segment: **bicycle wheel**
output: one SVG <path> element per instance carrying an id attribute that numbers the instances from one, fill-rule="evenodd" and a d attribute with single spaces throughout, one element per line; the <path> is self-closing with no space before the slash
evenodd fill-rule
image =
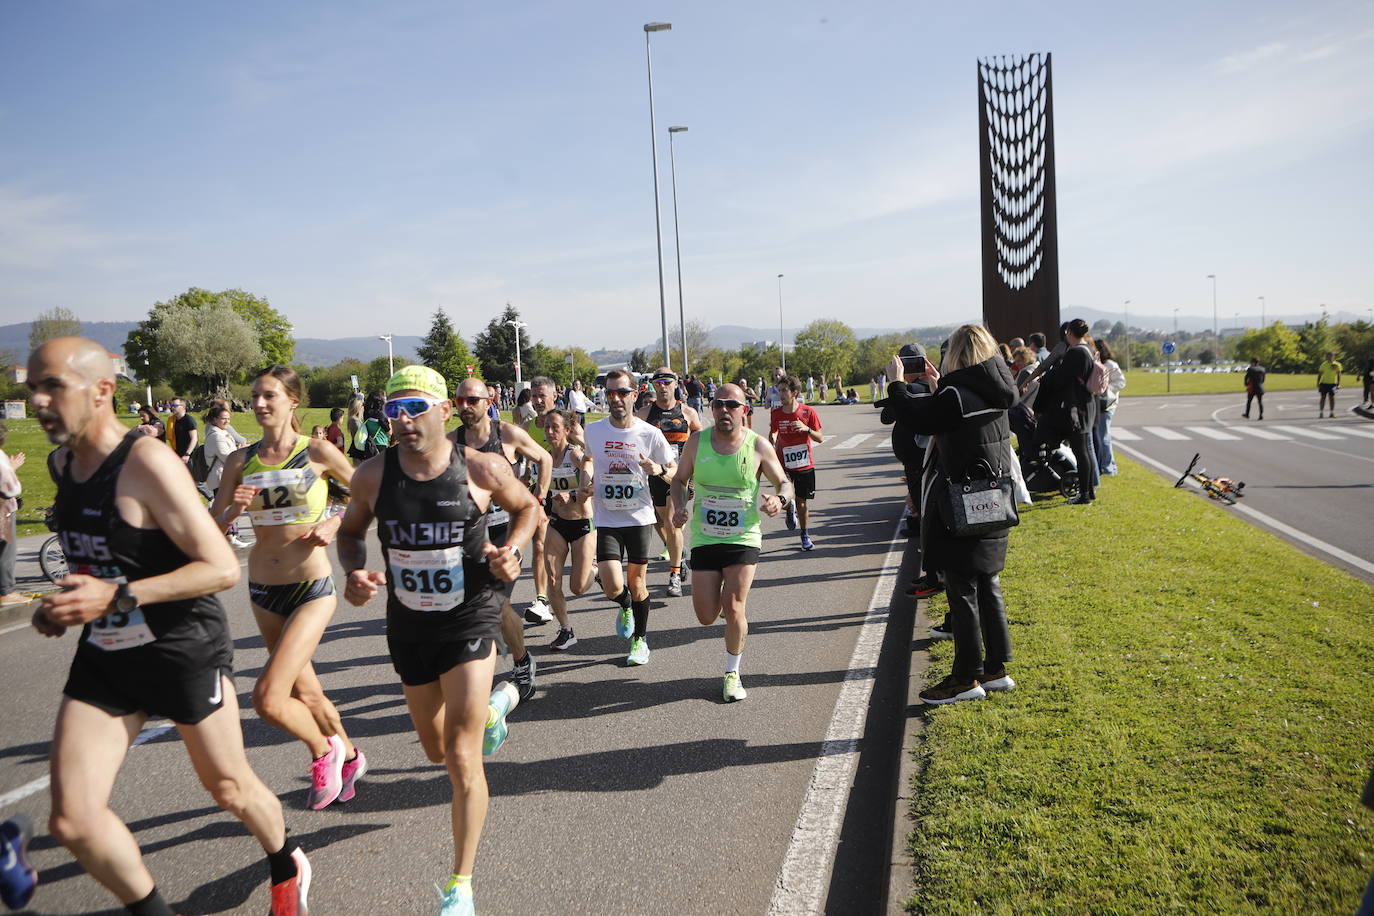
<path id="1" fill-rule="evenodd" d="M 53 535 L 42 544 L 39 553 L 39 562 L 43 573 L 54 584 L 68 575 L 69 569 L 57 535 Z"/>
<path id="2" fill-rule="evenodd" d="M 1080 492 L 1079 480 L 1077 471 L 1067 471 L 1062 475 L 1059 484 L 1060 493 L 1067 499 L 1072 499 L 1077 497 Z"/>

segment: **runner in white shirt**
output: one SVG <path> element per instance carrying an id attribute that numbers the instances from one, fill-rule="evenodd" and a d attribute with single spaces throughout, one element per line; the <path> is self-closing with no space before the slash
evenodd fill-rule
<path id="1" fill-rule="evenodd" d="M 583 488 L 583 498 L 592 498 L 597 538 L 596 555 L 604 594 L 619 606 L 615 629 L 620 636 L 632 639 L 627 665 L 641 665 L 648 661 L 650 653 L 646 637 L 650 605 L 646 575 L 650 541 L 656 515 L 648 486 L 649 477 L 669 479 L 676 466 L 674 452 L 659 429 L 635 417 L 632 411 L 636 392 L 633 376 L 623 370 L 612 370 L 605 379 L 610 416 L 585 427 L 586 454 L 593 462 L 594 484 Z M 629 563 L 628 576 L 621 566 L 622 549 Z"/>

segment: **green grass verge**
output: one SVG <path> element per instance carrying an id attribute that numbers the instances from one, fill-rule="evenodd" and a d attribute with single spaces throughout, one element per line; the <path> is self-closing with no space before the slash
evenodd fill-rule
<path id="1" fill-rule="evenodd" d="M 1374 862 L 1374 818 L 1358 804 L 1373 736 L 1374 588 L 1300 551 L 1131 462 L 1120 459 L 1122 475 L 1107 479 L 1092 509 L 1069 508 L 1058 498 L 1028 508 L 1012 540 L 1003 582 L 1011 623 L 1017 691 L 928 711 L 910 808 L 916 826 L 908 839 L 917 872 L 908 911 L 923 914 L 1013 913 L 1352 913 Z M 930 681 L 950 671 L 952 643 L 935 644 Z M 947 606 L 942 598 L 931 609 L 936 620 Z"/>
<path id="2" fill-rule="evenodd" d="M 1123 397 L 1174 394 L 1191 395 L 1225 393 L 1232 393 L 1244 401 L 1244 373 L 1172 373 L 1172 380 L 1166 384 L 1166 373 L 1141 370 L 1133 370 L 1126 374 L 1128 386 L 1120 392 Z M 1285 374 L 1269 373 L 1266 378 L 1266 391 L 1310 390 L 1316 398 L 1316 374 Z"/>

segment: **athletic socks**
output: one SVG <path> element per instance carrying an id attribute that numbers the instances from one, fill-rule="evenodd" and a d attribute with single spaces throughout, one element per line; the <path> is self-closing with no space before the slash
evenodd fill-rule
<path id="1" fill-rule="evenodd" d="M 742 659 L 742 653 L 738 654 L 730 654 L 727 650 L 726 657 L 726 666 L 725 673 L 739 673 L 740 664 Z"/>
<path id="2" fill-rule="evenodd" d="M 681 573 L 681 566 L 672 566 L 670 572 L 671 574 L 675 574 L 680 575 Z"/>
<path id="3" fill-rule="evenodd" d="M 631 607 L 633 602 L 628 587 L 626 587 L 613 601 L 622 608 Z"/>
<path id="4" fill-rule="evenodd" d="M 267 857 L 270 871 L 270 883 L 275 885 L 291 879 L 297 875 L 297 865 L 292 855 L 296 847 L 288 838 L 282 848 L 274 853 L 268 853 Z"/>
<path id="5" fill-rule="evenodd" d="M 472 875 L 465 875 L 451 874 L 450 878 L 445 886 L 444 892 L 445 896 L 455 888 L 458 888 L 461 895 L 470 899 L 472 896 Z"/>
<path id="6" fill-rule="evenodd" d="M 126 906 L 127 912 L 133 916 L 175 916 L 174 911 L 163 898 L 156 886 L 147 897 Z"/>
<path id="7" fill-rule="evenodd" d="M 633 601 L 631 605 L 634 617 L 634 637 L 639 638 L 645 637 L 647 633 L 647 624 L 650 608 L 650 599 L 647 597 L 641 601 Z"/>

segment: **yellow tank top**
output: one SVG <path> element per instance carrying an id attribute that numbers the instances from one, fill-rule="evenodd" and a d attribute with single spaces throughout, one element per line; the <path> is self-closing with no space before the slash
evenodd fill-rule
<path id="1" fill-rule="evenodd" d="M 260 489 L 246 509 L 254 526 L 264 525 L 311 524 L 323 518 L 327 503 L 327 484 L 314 471 L 309 462 L 309 437 L 298 435 L 290 453 L 284 461 L 276 465 L 266 465 L 256 454 L 260 443 L 250 445 L 243 471 L 243 483 Z"/>

